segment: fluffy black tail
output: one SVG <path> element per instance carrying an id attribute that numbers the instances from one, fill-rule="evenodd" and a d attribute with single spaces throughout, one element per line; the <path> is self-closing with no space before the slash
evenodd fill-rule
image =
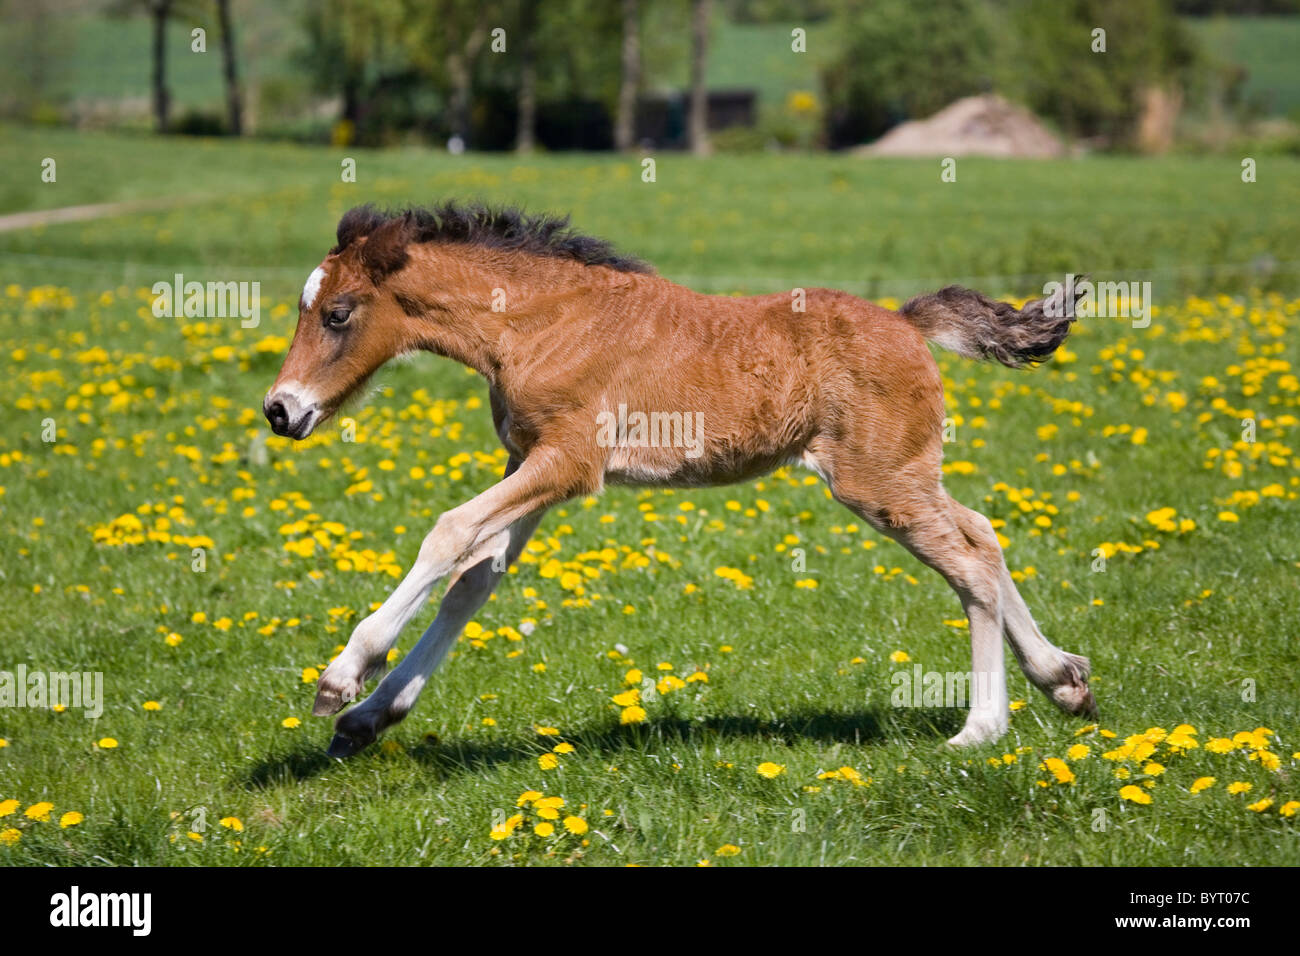
<path id="1" fill-rule="evenodd" d="M 1032 301 L 1019 310 L 1009 303 L 994 301 L 976 291 L 958 286 L 949 286 L 934 293 L 918 296 L 908 301 L 900 310 L 926 338 L 965 357 L 997 361 L 1013 369 L 1036 364 L 1049 358 L 1067 337 L 1074 318 L 1074 301 L 1067 302 L 1068 285 L 1063 285 L 1048 298 Z"/>

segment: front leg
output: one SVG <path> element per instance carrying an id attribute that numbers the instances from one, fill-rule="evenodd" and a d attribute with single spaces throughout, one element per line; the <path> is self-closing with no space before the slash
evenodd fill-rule
<path id="1" fill-rule="evenodd" d="M 413 706 L 432 673 L 459 637 L 465 626 L 486 601 L 510 565 L 516 560 L 541 519 L 543 512 L 539 511 L 516 522 L 469 558 L 442 600 L 436 617 L 409 655 L 381 683 L 372 694 L 337 721 L 335 735 L 327 752 L 334 757 L 350 756 L 376 739 L 383 730 L 403 719 Z"/>
<path id="2" fill-rule="evenodd" d="M 504 551 L 504 535 L 512 524 L 570 496 L 574 484 L 561 480 L 565 474 L 552 456 L 535 451 L 523 464 L 510 460 L 504 480 L 466 503 L 443 514 L 423 541 L 415 565 L 380 608 L 358 624 L 347 646 L 320 677 L 313 713 L 319 716 L 332 714 L 361 694 L 366 677 L 382 667 L 387 654 L 403 628 L 419 612 L 436 582 L 458 568 L 468 569 L 475 554 L 501 535 L 503 543 L 497 550 Z"/>

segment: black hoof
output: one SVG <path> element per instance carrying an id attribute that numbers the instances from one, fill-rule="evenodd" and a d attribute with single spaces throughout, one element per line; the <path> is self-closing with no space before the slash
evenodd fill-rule
<path id="1" fill-rule="evenodd" d="M 364 749 L 372 741 L 364 741 L 336 732 L 327 750 L 327 757 L 342 759 L 350 757 Z"/>

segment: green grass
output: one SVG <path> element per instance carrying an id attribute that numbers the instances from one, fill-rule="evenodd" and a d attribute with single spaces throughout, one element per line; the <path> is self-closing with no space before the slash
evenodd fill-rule
<path id="1" fill-rule="evenodd" d="M 1240 64 L 1247 72 L 1244 88 L 1247 98 L 1258 102 L 1266 115 L 1295 116 L 1300 109 L 1300 70 L 1295 52 L 1300 43 L 1300 16 L 1260 16 L 1256 17 L 1235 17 L 1189 18 L 1185 21 L 1206 49 L 1224 62 Z"/>
<path id="2" fill-rule="evenodd" d="M 0 799 L 20 802 L 0 824 L 20 831 L 0 862 L 22 864 L 694 863 L 1297 864 L 1296 824 L 1277 810 L 1299 796 L 1296 621 L 1300 621 L 1295 271 L 1274 271 L 1266 294 L 1223 265 L 1294 257 L 1297 164 L 1278 161 L 1248 187 L 1231 164 L 1189 159 L 960 164 L 958 184 L 940 184 L 936 163 L 860 163 L 841 157 L 661 158 L 656 184 L 641 183 L 636 164 L 605 156 L 528 159 L 358 152 L 360 184 L 337 184 L 337 152 L 5 130 L 0 162 L 32 172 L 30 185 L 8 185 L 0 212 L 158 195 L 198 197 L 169 211 L 0 234 L 0 488 L 0 667 L 104 672 L 104 716 L 0 707 Z M 1155 277 L 1160 312 L 1147 330 L 1113 318 L 1084 321 L 1058 361 L 1024 374 L 940 356 L 957 430 L 947 484 L 956 497 L 1003 523 L 1007 559 L 1047 636 L 1092 660 L 1107 739 L 1060 714 L 1014 671 L 1012 731 L 999 743 L 954 755 L 942 746 L 964 718 L 960 709 L 891 707 L 896 651 L 931 671 L 965 670 L 970 654 L 957 601 L 937 577 L 852 518 L 798 471 L 731 488 L 685 492 L 614 490 L 550 514 L 530 555 L 476 619 L 493 637 L 459 644 L 406 722 L 347 764 L 324 759 L 330 723 L 308 717 L 313 691 L 302 671 L 322 666 L 395 579 L 284 551 L 294 519 L 338 523 L 383 562 L 408 567 L 435 516 L 488 486 L 501 470 L 481 380 L 429 355 L 391 369 L 359 412 L 356 444 L 329 429 L 302 446 L 272 438 L 266 465 L 251 454 L 302 281 L 330 245 L 333 221 L 352 202 L 434 198 L 471 193 L 575 213 L 576 222 L 701 288 L 738 292 L 823 283 L 899 295 L 956 278 L 985 276 L 987 292 L 1030 293 L 1068 266 L 1105 278 Z M 153 318 L 147 290 L 179 267 L 192 279 L 263 281 L 263 324 Z M 558 796 L 591 826 L 585 838 L 532 836 L 534 818 L 504 842 L 488 835 L 527 789 Z M 207 571 L 191 571 L 191 541 L 96 544 L 94 529 L 143 507 L 179 508 L 163 533 L 211 537 Z M 1180 756 L 1163 743 L 1152 758 L 1167 771 L 1120 781 L 1102 754 L 1130 735 L 1187 722 L 1202 745 Z M 623 727 L 615 703 L 631 666 L 658 677 L 660 663 L 709 676 L 646 704 L 647 722 Z M 1204 744 L 1260 727 L 1270 728 L 1278 769 Z M 1082 741 L 1092 750 L 1063 785 L 1037 766 Z M 538 571 L 551 559 L 590 569 L 581 597 Z M 1158 531 L 1146 515 L 1169 506 L 1192 530 Z M 1120 800 L 1120 786 L 1154 780 L 1149 806 Z M 1142 546 L 1092 571 L 1099 545 Z M 36 180 L 42 155 L 59 156 L 58 185 Z M 563 740 L 575 748 L 547 771 L 537 759 Z M 407 652 L 435 611 L 431 605 L 398 645 Z M 1245 417 L 1258 420 L 1258 443 L 1236 446 Z M 745 591 L 714 571 L 738 567 L 754 581 Z M 47 823 L 23 817 L 38 800 L 55 804 Z M 846 765 L 870 785 L 817 776 Z M 199 810 L 208 824 L 201 842 L 186 836 Z M 1233 451 L 1242 471 L 1226 470 L 1212 449 Z M 1264 491 L 1254 504 L 1230 501 L 1234 491 Z M 791 546 L 806 551 L 807 570 L 793 571 Z M 41 441 L 44 419 L 55 419 L 58 442 Z M 1202 775 L 1218 781 L 1196 796 L 1187 787 Z M 755 772 L 766 761 L 786 768 L 772 780 Z"/>
<path id="3" fill-rule="evenodd" d="M 0 252 L 43 257 L 30 265 L 74 276 L 108 263 L 121 279 L 121 262 L 142 264 L 144 276 L 181 265 L 283 276 L 279 294 L 296 294 L 343 210 L 360 200 L 391 204 L 473 196 L 572 213 L 580 227 L 616 241 L 672 277 L 709 291 L 773 291 L 797 285 L 831 285 L 868 295 L 906 295 L 949 281 L 982 279 L 1004 292 L 1037 293 L 1047 275 L 1072 272 L 1152 281 L 1157 298 L 1254 288 L 1294 290 L 1300 223 L 1289 211 L 1300 204 L 1299 165 L 1293 159 L 1263 158 L 1255 184 L 1242 183 L 1239 163 L 1232 158 L 1101 158 L 1031 163 L 961 160 L 956 183 L 941 183 L 938 162 L 859 159 L 847 156 L 719 156 L 702 166 L 684 155 L 660 155 L 654 184 L 642 182 L 639 161 L 600 154 L 518 160 L 510 156 L 454 157 L 420 148 L 382 152 L 184 139 L 172 140 L 6 128 L 0 158 L 28 177 L 11 177 L 0 190 L 0 213 L 139 198 L 190 198 L 191 204 L 129 220 L 106 219 L 69 228 L 0 233 Z M 42 184 L 37 177 L 44 157 L 58 161 L 58 183 Z M 338 182 L 342 157 L 357 158 L 358 183 Z"/>

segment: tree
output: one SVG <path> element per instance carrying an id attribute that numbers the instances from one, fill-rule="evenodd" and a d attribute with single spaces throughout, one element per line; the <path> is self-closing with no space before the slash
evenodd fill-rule
<path id="1" fill-rule="evenodd" d="M 1193 39 L 1175 14 L 1170 0 L 1074 0 L 1066 4 L 1037 0 L 1022 0 L 1011 10 L 1009 40 L 1015 47 L 1008 60 L 1016 67 L 1008 87 L 1036 112 L 1054 119 L 1066 132 L 1074 136 L 1093 137 L 1112 145 L 1133 143 L 1146 105 L 1153 95 L 1181 103 L 1183 93 L 1206 75 Z M 1106 52 L 1092 52 L 1095 28 L 1106 25 Z"/>
<path id="2" fill-rule="evenodd" d="M 619 90 L 615 131 L 615 148 L 626 152 L 634 146 L 637 96 L 639 88 L 641 68 L 639 26 L 639 0 L 622 0 L 621 82 Z"/>
<path id="3" fill-rule="evenodd" d="M 170 94 L 166 79 L 166 32 L 173 5 L 173 0 L 144 0 L 152 20 L 152 81 L 153 105 L 156 131 L 160 133 L 166 132 L 169 124 Z"/>
<path id="4" fill-rule="evenodd" d="M 227 103 L 229 133 L 235 136 L 241 136 L 243 131 L 242 112 L 242 94 L 237 71 L 237 53 L 230 9 L 230 0 L 216 0 L 217 12 L 222 35 L 223 69 Z"/>
<path id="5" fill-rule="evenodd" d="M 473 21 L 463 33 L 462 43 L 453 44 L 451 55 L 445 60 L 452 87 L 450 113 L 452 131 L 467 147 L 470 141 L 470 113 L 474 66 L 489 37 L 488 5 L 477 6 Z M 450 4 L 457 7 L 461 4 Z"/>
<path id="6" fill-rule="evenodd" d="M 710 151 L 708 131 L 707 98 L 707 69 L 711 7 L 711 0 L 693 0 L 692 24 L 691 88 L 689 118 L 689 136 L 691 151 L 696 155 L 707 155 Z"/>
<path id="7" fill-rule="evenodd" d="M 535 0 L 520 0 L 518 49 L 520 53 L 520 66 L 518 86 L 518 107 L 516 141 L 516 150 L 521 153 L 531 152 L 535 147 L 535 137 L 537 102 L 537 81 L 536 58 L 538 22 Z"/>
<path id="8" fill-rule="evenodd" d="M 405 42 L 401 31 L 411 31 L 403 0 L 321 0 L 303 7 L 303 29 L 307 43 L 297 56 L 319 91 L 341 97 L 341 118 L 335 133 L 337 142 L 359 141 L 373 145 L 383 141 L 383 135 L 393 124 L 392 96 L 406 90 L 405 80 L 415 72 L 411 63 L 400 54 L 411 45 Z"/>
<path id="9" fill-rule="evenodd" d="M 993 82 L 993 71 L 997 67 L 996 32 L 988 5 L 982 0 L 927 0 L 926 4 L 903 0 L 874 0 L 869 4 L 845 1 L 834 24 L 841 52 L 822 74 L 828 101 L 828 138 L 832 146 L 842 146 L 873 139 L 901 121 L 929 116 L 960 97 L 986 91 Z M 1083 55 L 1063 57 L 1058 48 L 1050 52 L 1071 66 Z"/>

